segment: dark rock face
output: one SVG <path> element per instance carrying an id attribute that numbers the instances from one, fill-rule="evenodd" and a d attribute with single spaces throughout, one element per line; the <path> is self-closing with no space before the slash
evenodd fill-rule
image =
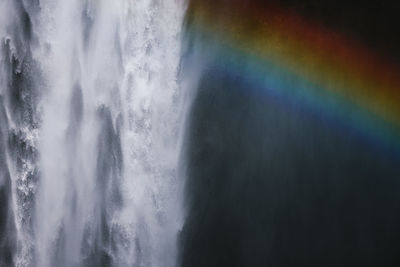
<path id="1" fill-rule="evenodd" d="M 398 193 L 400 187 L 398 162 L 369 148 L 351 137 L 337 132 L 328 125 L 311 120 L 304 114 L 278 106 L 273 102 L 246 91 L 246 85 L 236 79 L 221 75 L 207 74 L 199 88 L 199 94 L 192 109 L 188 151 L 189 163 L 188 167 L 187 202 L 188 216 L 182 236 L 182 266 L 341 266 L 347 264 L 361 266 L 371 264 L 378 266 L 383 262 L 388 266 L 395 266 L 400 260 L 397 253 L 400 234 L 398 230 L 400 198 Z"/>
<path id="2" fill-rule="evenodd" d="M 396 266 L 400 264 L 399 249 L 400 233 L 398 229 L 400 201 L 400 174 L 398 158 L 376 150 L 366 142 L 355 137 L 348 131 L 334 127 L 330 122 L 319 119 L 293 106 L 283 105 L 260 93 L 262 89 L 245 81 L 239 69 L 235 76 L 229 72 L 229 61 L 225 68 L 211 60 L 208 64 L 197 89 L 198 94 L 192 106 L 186 152 L 188 157 L 188 179 L 186 189 L 187 219 L 180 238 L 181 267 L 212 266 Z M 369 9 L 362 4 L 358 10 L 355 5 L 334 1 L 281 1 L 282 6 L 299 12 L 304 15 L 351 34 L 371 47 L 397 57 L 399 40 L 393 40 L 392 32 L 398 33 L 397 25 L 393 23 L 398 7 L 381 6 Z M 373 30 L 389 27 L 373 36 L 368 36 L 361 25 L 363 21 L 374 25 Z M 227 1 L 216 1 L 220 7 L 229 8 Z M 196 38 L 195 33 L 191 32 L 190 38 Z M 387 10 L 386 17 L 381 10 Z"/>

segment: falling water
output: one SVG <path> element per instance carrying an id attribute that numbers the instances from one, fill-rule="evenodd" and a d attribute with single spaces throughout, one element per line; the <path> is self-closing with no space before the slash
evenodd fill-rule
<path id="1" fill-rule="evenodd" d="M 180 203 L 181 181 L 179 163 L 183 103 L 178 76 L 180 57 L 180 35 L 184 8 L 181 0 L 122 0 L 118 1 L 100 0 L 2 0 L 0 4 L 0 204 L 0 266 L 175 266 L 177 234 L 182 224 Z"/>

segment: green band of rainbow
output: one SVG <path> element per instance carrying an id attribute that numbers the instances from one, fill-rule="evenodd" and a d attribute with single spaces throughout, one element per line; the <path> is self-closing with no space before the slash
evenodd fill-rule
<path id="1" fill-rule="evenodd" d="M 316 111 L 332 116 L 348 125 L 380 141 L 390 148 L 400 151 L 400 73 L 399 68 L 386 59 L 372 52 L 362 45 L 338 33 L 330 31 L 316 23 L 311 23 L 295 13 L 283 10 L 273 5 L 247 4 L 243 6 L 242 1 L 233 0 L 221 10 L 210 0 L 191 1 L 188 8 L 187 23 L 188 31 L 203 37 L 201 42 L 221 46 L 218 56 L 221 60 L 230 60 L 230 69 L 241 69 L 243 76 L 256 82 L 271 94 L 278 95 L 283 99 L 311 107 Z"/>

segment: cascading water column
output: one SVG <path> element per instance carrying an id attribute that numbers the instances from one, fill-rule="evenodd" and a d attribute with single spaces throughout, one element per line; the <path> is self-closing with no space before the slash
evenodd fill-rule
<path id="1" fill-rule="evenodd" d="M 12 105 L 5 103 L 5 111 L 0 110 L 0 119 L 11 124 L 0 132 L 1 164 L 9 167 L 10 179 L 3 170 L 1 187 L 16 193 L 7 195 L 9 239 L 2 238 L 8 247 L 9 261 L 21 266 L 174 266 L 176 258 L 176 238 L 182 224 L 181 203 L 181 178 L 179 174 L 179 158 L 184 105 L 177 78 L 180 59 L 180 36 L 184 7 L 178 0 L 158 1 L 148 0 L 111 2 L 106 0 L 64 1 L 44 0 L 27 5 L 23 0 L 19 5 L 8 1 L 0 6 L 2 13 L 6 7 L 27 15 L 30 36 L 23 38 L 22 48 L 31 67 L 19 72 L 27 81 L 22 88 L 27 96 L 18 108 L 32 116 L 17 122 Z M 15 151 L 5 148 L 8 133 L 18 132 L 29 152 Z M 18 38 L 6 36 L 7 29 L 3 29 L 5 44 L 11 52 Z M 16 87 L 2 85 L 2 96 L 12 95 Z M 25 19 L 20 26 L 11 30 L 16 36 L 27 28 Z M 17 67 L 7 72 L 18 72 Z M 18 15 L 10 18 L 18 21 Z M 1 56 L 6 63 L 8 58 Z M 12 235 L 14 223 L 16 229 Z M 3 78 L 7 71 L 2 71 Z"/>
<path id="2" fill-rule="evenodd" d="M 37 190 L 37 183 L 39 176 L 37 143 L 39 134 L 40 116 L 38 106 L 38 100 L 41 94 L 39 88 L 41 77 L 38 63 L 31 53 L 37 41 L 34 34 L 32 17 L 37 11 L 34 1 L 26 6 L 21 0 L 5 0 L 0 3 L 0 139 L 0 249 L 0 266 L 26 266 L 32 261 L 33 251 L 33 224 L 35 197 Z"/>

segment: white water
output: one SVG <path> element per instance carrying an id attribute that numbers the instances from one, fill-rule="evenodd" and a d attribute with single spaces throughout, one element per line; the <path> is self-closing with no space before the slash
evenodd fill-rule
<path id="1" fill-rule="evenodd" d="M 10 132 L 17 132 L 19 138 L 29 145 L 28 153 L 12 153 L 11 148 L 6 154 L 13 194 L 11 198 L 15 227 L 15 246 L 13 250 L 13 260 L 16 266 L 175 266 L 177 234 L 182 225 L 181 196 L 182 178 L 179 174 L 179 156 L 181 145 L 181 127 L 185 107 L 177 76 L 180 62 L 181 28 L 184 11 L 183 2 L 176 0 L 67 0 L 24 1 L 19 5 L 13 0 L 3 0 L 0 4 L 0 37 L 4 45 L 8 39 L 11 53 L 25 66 L 20 73 L 30 78 L 23 81 L 21 114 L 26 114 L 26 106 L 32 107 L 33 118 L 17 118 L 13 109 L 12 92 L 16 87 L 6 67 L 0 70 L 0 84 Z M 21 10 L 25 10 L 30 20 L 31 38 L 21 35 L 24 23 L 21 19 Z M 2 52 L 1 65 L 10 65 L 10 56 Z"/>

